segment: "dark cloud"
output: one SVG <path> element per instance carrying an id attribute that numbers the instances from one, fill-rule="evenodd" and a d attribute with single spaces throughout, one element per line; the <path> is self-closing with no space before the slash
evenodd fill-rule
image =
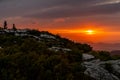
<path id="1" fill-rule="evenodd" d="M 5 2 L 10 0 L 0 0 L 0 2 Z"/>
<path id="2" fill-rule="evenodd" d="M 86 15 L 97 14 L 100 13 L 98 12 L 103 13 L 108 13 L 105 10 L 110 7 L 111 9 L 112 5 L 111 7 L 108 5 L 103 6 L 105 7 L 99 6 L 91 7 L 94 5 L 98 3 L 104 2 L 105 1 L 109 1 L 107 0 L 0 0 L 0 2 L 4 2 L 5 3 L 1 3 L 0 7 L 0 11 L 1 13 L 0 18 L 5 17 L 21 16 L 28 17 L 46 18 L 50 18 L 54 17 L 52 18 L 63 17 L 70 17 Z M 119 6 L 118 4 L 117 7 L 115 3 L 115 5 L 113 4 L 114 6 L 112 7 L 116 9 L 115 13 L 117 11 L 116 8 L 120 7 Z M 110 13 L 111 13 L 113 9 L 108 11 L 110 11 Z M 103 12 L 100 12 L 101 11 L 103 10 Z M 93 11 L 95 12 L 90 12 Z M 98 11 L 97 9 L 98 7 Z"/>
<path id="3" fill-rule="evenodd" d="M 73 7 L 68 6 L 64 7 L 63 6 L 57 7 L 52 9 L 52 8 L 47 10 L 43 12 L 39 12 L 32 14 L 28 14 L 24 16 L 28 17 L 43 18 L 53 18 L 68 17 L 73 17 L 86 16 L 101 15 L 109 15 L 115 13 L 119 13 L 120 11 L 120 3 L 115 3 L 117 4 L 111 4 L 101 5 L 91 6 L 85 7 L 87 6 L 81 7 L 77 5 L 76 5 Z"/>
<path id="4" fill-rule="evenodd" d="M 5 18 L 12 17 L 20 17 L 27 18 L 48 19 L 50 20 L 56 18 L 64 18 L 69 17 L 73 18 L 93 16 L 106 15 L 104 16 L 108 15 L 112 15 L 111 16 L 115 15 L 116 16 L 115 14 L 120 12 L 120 3 L 114 3 L 101 5 L 97 5 L 97 4 L 107 2 L 105 1 L 110 1 L 108 0 L 5 0 L 1 0 L 2 3 L 0 5 L 0 17 L 1 19 L 7 17 Z M 105 18 L 103 16 L 101 20 Z M 119 16 L 120 16 L 120 15 L 116 15 Z"/>

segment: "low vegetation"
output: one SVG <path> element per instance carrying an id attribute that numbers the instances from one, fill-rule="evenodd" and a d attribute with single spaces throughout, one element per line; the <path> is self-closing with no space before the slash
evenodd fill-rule
<path id="1" fill-rule="evenodd" d="M 0 52 L 0 79 L 3 80 L 80 80 L 78 79 L 87 80 L 93 80 L 92 78 L 84 74 L 84 67 L 81 66 L 82 58 L 82 53 L 91 51 L 92 49 L 89 45 L 85 44 L 81 44 L 75 43 L 67 39 L 61 37 L 57 35 L 54 35 L 56 39 L 49 39 L 43 38 L 40 40 L 38 40 L 32 37 L 26 36 L 16 36 L 12 34 L 4 34 L 0 35 L 0 47 L 1 45 Z M 68 48 L 72 50 L 67 52 L 57 51 L 53 51 L 48 49 L 53 46 Z M 39 36 L 39 34 L 47 34 L 51 35 L 50 33 L 46 32 L 41 32 L 33 30 L 28 32 L 29 34 L 30 35 Z"/>
<path id="2" fill-rule="evenodd" d="M 16 36 L 13 34 L 1 34 L 0 37 L 0 79 L 3 80 L 81 80 L 94 80 L 94 79 L 84 74 L 84 72 L 85 68 L 80 64 L 83 62 L 82 55 L 84 53 L 88 53 L 93 55 L 97 58 L 101 59 L 102 60 L 106 60 L 113 59 L 109 54 L 109 52 L 103 51 L 93 51 L 91 46 L 87 44 L 84 44 L 76 43 L 65 38 L 62 38 L 58 35 L 54 35 L 48 32 L 43 31 L 41 32 L 40 32 L 36 30 L 29 30 L 25 36 Z M 50 38 L 40 37 L 39 39 L 37 38 L 41 35 L 39 34 L 44 34 L 54 36 L 54 38 Z M 55 47 L 60 48 L 58 51 L 50 50 L 51 47 Z M 69 49 L 69 51 L 65 51 L 61 50 L 62 48 Z M 107 64 L 106 67 L 106 68 L 110 69 L 111 67 L 110 68 Z M 114 59 L 119 59 L 115 57 L 114 57 Z"/>

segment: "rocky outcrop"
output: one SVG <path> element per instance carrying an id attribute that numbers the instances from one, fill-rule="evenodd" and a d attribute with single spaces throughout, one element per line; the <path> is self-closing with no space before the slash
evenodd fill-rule
<path id="1" fill-rule="evenodd" d="M 83 60 L 90 60 L 96 58 L 92 55 L 88 54 L 83 54 Z"/>
<path id="2" fill-rule="evenodd" d="M 84 61 L 82 65 L 87 69 L 84 71 L 85 74 L 90 76 L 96 79 L 97 80 L 120 80 L 120 60 L 115 60 L 105 61 L 101 61 L 98 59 L 94 60 L 88 61 Z M 107 69 L 106 65 L 109 64 L 108 68 L 111 67 L 109 68 L 111 69 Z"/>

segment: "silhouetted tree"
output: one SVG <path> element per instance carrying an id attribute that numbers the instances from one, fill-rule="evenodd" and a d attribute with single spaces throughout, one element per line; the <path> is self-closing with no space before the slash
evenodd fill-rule
<path id="1" fill-rule="evenodd" d="M 4 29 L 7 29 L 7 21 L 4 21 Z"/>
<path id="2" fill-rule="evenodd" d="M 13 24 L 13 28 L 11 29 L 16 30 L 18 29 L 16 27 L 15 24 Z"/>

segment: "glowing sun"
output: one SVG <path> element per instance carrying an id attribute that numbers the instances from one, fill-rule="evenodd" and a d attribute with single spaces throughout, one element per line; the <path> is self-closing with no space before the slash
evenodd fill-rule
<path id="1" fill-rule="evenodd" d="M 90 35 L 95 34 L 95 31 L 93 30 L 86 30 L 85 33 Z"/>

